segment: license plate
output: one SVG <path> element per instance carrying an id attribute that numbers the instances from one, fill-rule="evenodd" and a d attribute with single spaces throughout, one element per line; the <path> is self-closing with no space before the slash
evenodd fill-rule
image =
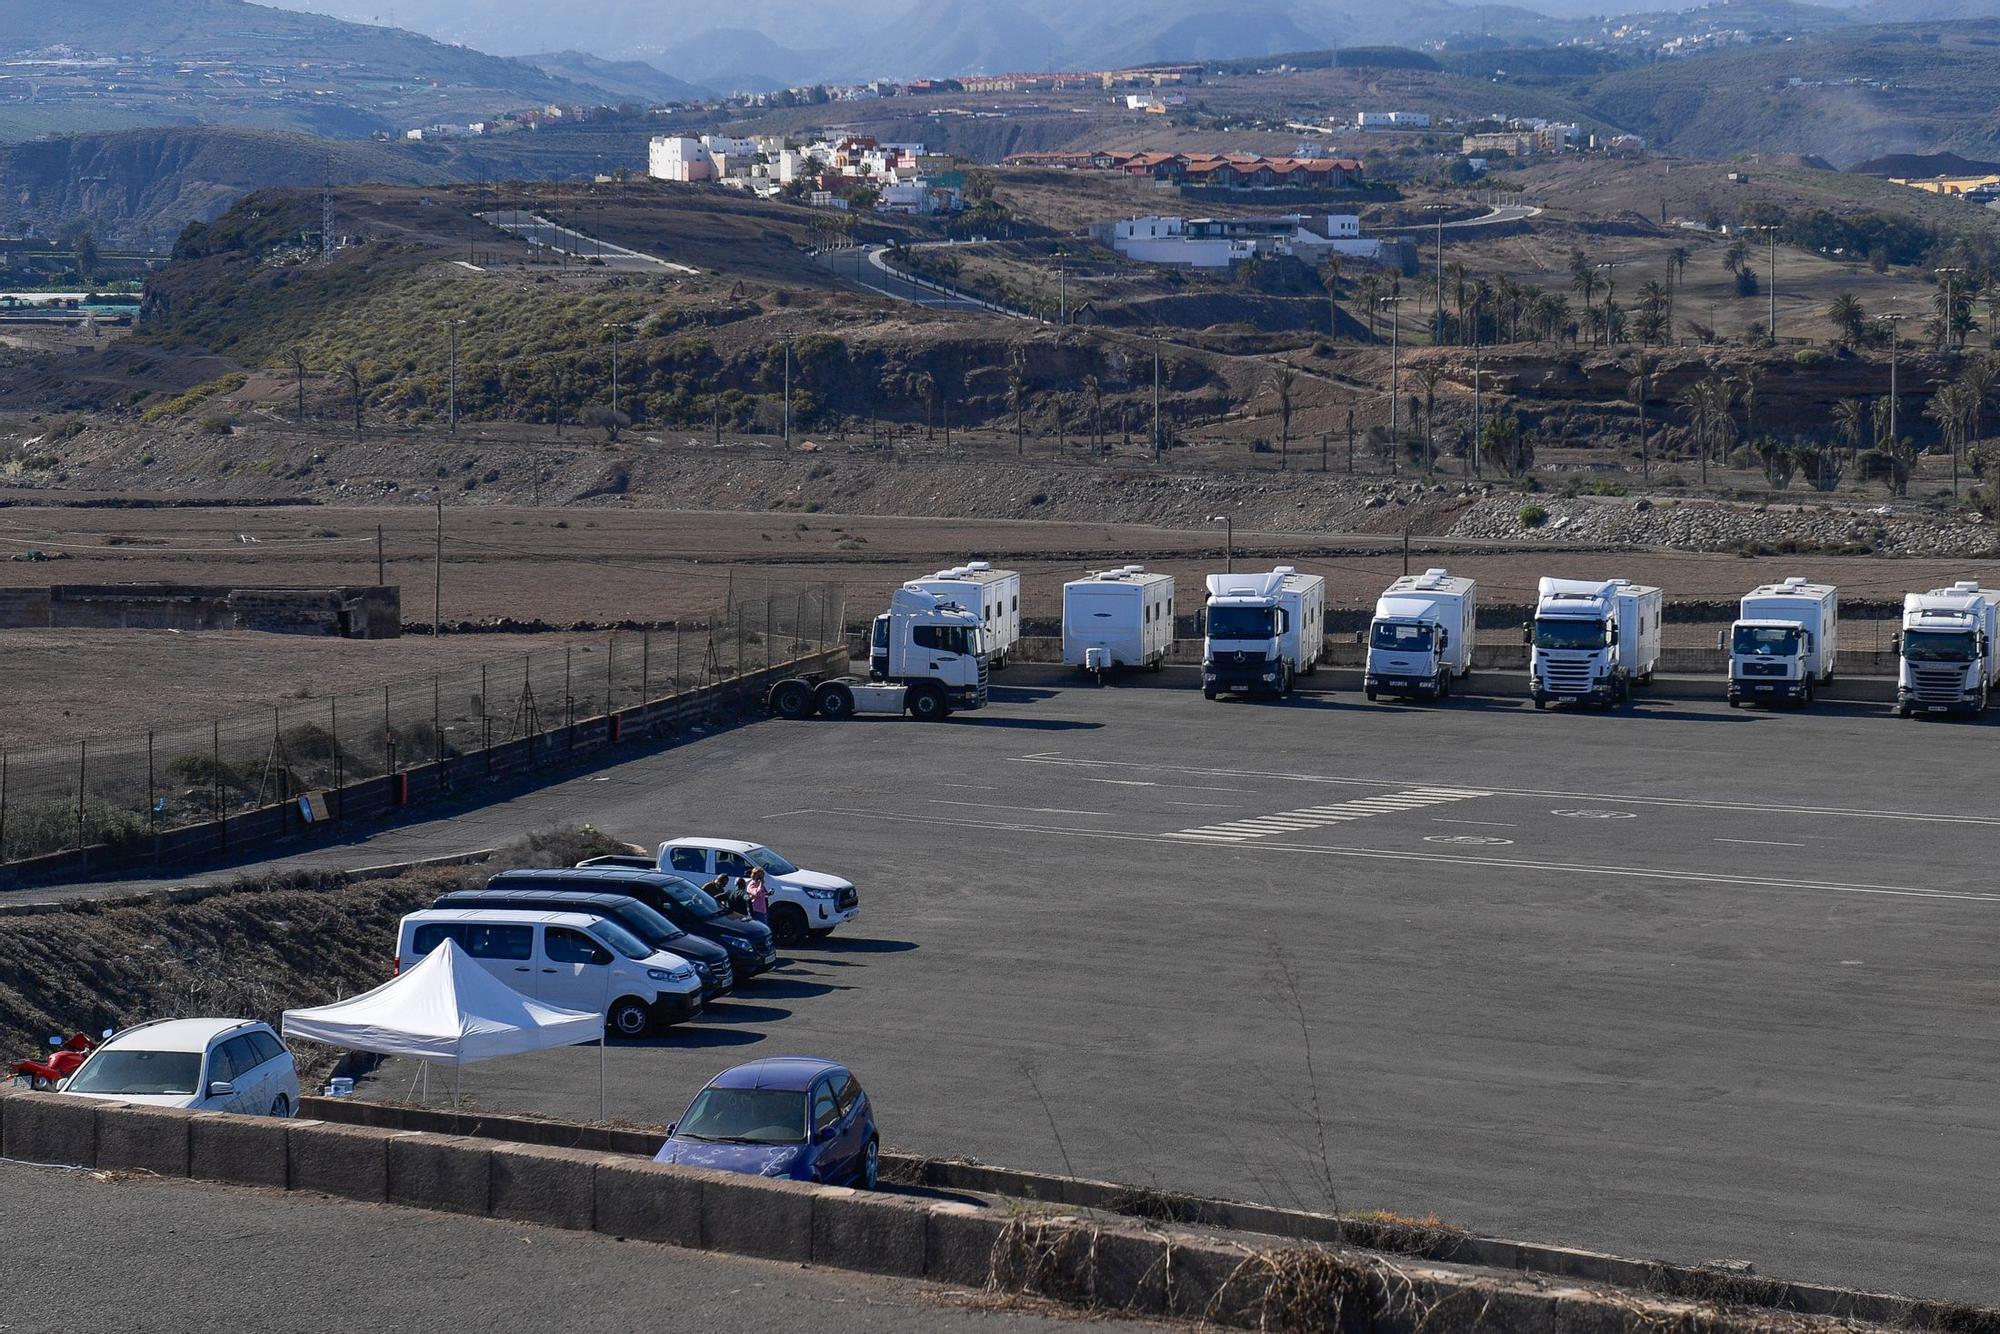
<path id="1" fill-rule="evenodd" d="M 1768 693 L 1774 690 L 1774 687 L 1770 685 L 1760 685 L 1756 687 L 1757 692 Z"/>
<path id="2" fill-rule="evenodd" d="M 1941 705 L 1932 705 L 1927 707 L 1927 711 L 1937 713 L 1945 713 L 1949 711 L 1947 706 Z"/>
<path id="3" fill-rule="evenodd" d="M 1572 695 L 1568 696 L 1558 696 L 1556 702 L 1565 704 L 1578 702 L 1580 697 Z"/>
<path id="4" fill-rule="evenodd" d="M 1408 687 L 1410 683 L 1407 679 L 1392 679 L 1387 683 L 1392 687 Z"/>

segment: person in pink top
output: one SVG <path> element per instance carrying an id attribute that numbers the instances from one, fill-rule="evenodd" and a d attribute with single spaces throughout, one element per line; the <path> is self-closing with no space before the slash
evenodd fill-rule
<path id="1" fill-rule="evenodd" d="M 765 883 L 765 873 L 761 867 L 753 867 L 749 874 L 746 888 L 749 899 L 752 917 L 759 922 L 768 922 L 768 913 L 769 893 Z"/>

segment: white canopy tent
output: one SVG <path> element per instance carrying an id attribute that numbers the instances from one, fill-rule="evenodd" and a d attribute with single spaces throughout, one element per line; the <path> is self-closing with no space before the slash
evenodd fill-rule
<path id="1" fill-rule="evenodd" d="M 550 1007 L 516 991 L 485 970 L 454 941 L 447 939 L 415 966 L 368 992 L 324 1006 L 285 1011 L 281 1029 L 286 1039 L 303 1039 L 355 1051 L 410 1058 L 453 1067 L 455 1091 L 458 1068 L 470 1063 L 595 1040 L 600 1044 L 600 1083 L 605 1016 Z"/>

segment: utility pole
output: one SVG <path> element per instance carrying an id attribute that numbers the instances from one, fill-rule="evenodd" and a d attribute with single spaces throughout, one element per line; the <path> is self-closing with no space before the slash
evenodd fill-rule
<path id="1" fill-rule="evenodd" d="M 377 580 L 377 587 L 384 585 L 385 577 L 383 526 L 378 522 L 376 548 Z"/>
<path id="2" fill-rule="evenodd" d="M 1776 227 L 1767 228 L 1767 238 L 1769 243 L 1767 267 L 1769 292 L 1768 323 L 1770 337 L 1774 346 L 1777 339 L 1777 328 L 1775 314 L 1776 285 L 1775 280 L 1775 245 Z"/>
<path id="3" fill-rule="evenodd" d="M 441 492 L 436 499 L 436 527 L 434 569 L 434 606 L 433 629 L 434 641 L 441 637 L 441 578 L 443 558 L 443 510 Z"/>
<path id="4" fill-rule="evenodd" d="M 1059 325 L 1067 327 L 1067 278 L 1066 259 L 1059 264 Z"/>
<path id="5" fill-rule="evenodd" d="M 1354 452 L 1355 442 L 1354 419 L 1354 410 L 1351 403 L 1347 406 L 1346 417 L 1347 473 L 1351 476 L 1354 471 Z"/>
<path id="6" fill-rule="evenodd" d="M 1392 309 L 1392 371 L 1390 445 L 1390 457 L 1392 476 L 1398 472 L 1399 399 L 1400 395 L 1399 366 L 1399 319 L 1400 303 L 1404 298 L 1396 296 L 1378 298 L 1378 304 L 1388 304 Z"/>
<path id="7" fill-rule="evenodd" d="M 784 369 L 784 442 L 788 450 L 792 444 L 792 406 L 791 373 L 792 342 L 787 340 L 783 349 Z"/>
<path id="8" fill-rule="evenodd" d="M 464 321 L 457 319 L 448 319 L 446 323 L 449 341 L 448 378 L 448 433 L 456 435 L 457 426 L 456 389 L 456 375 L 458 327 Z"/>
<path id="9" fill-rule="evenodd" d="M 1225 515 L 1214 515 L 1209 518 L 1210 523 L 1221 523 L 1225 525 L 1225 550 L 1226 572 L 1233 574 L 1233 517 Z"/>
<path id="10" fill-rule="evenodd" d="M 1163 456 L 1164 443 L 1161 420 L 1161 362 L 1158 335 L 1153 338 L 1153 381 L 1152 424 L 1154 455 L 1156 461 Z"/>

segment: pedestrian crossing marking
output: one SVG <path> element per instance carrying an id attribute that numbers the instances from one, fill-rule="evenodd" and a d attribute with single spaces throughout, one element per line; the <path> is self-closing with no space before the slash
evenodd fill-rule
<path id="1" fill-rule="evenodd" d="M 1270 836 L 1329 826 L 1378 815 L 1390 815 L 1490 795 L 1480 790 L 1449 788 L 1417 788 L 1406 791 L 1204 825 L 1174 832 L 1171 836 L 1208 844 L 1237 843 Z"/>

